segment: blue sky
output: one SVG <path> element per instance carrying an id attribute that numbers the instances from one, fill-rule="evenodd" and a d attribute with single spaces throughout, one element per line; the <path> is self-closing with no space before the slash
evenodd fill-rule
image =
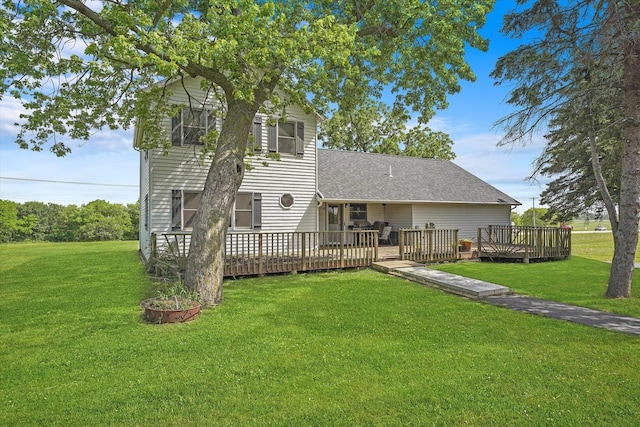
<path id="1" fill-rule="evenodd" d="M 18 202 L 37 201 L 80 205 L 96 199 L 103 199 L 115 203 L 133 203 L 138 199 L 139 155 L 132 147 L 132 131 L 100 131 L 89 140 L 72 145 L 72 153 L 63 158 L 58 158 L 49 151 L 36 152 L 19 149 L 14 142 L 17 131 L 13 125 L 21 110 L 19 102 L 6 96 L 0 103 L 0 178 L 0 198 Z M 454 162 L 522 203 L 521 212 L 532 206 L 533 197 L 537 207 L 539 194 L 544 188 L 544 184 L 525 181 L 531 172 L 533 162 L 543 148 L 542 137 L 537 137 L 534 144 L 509 148 L 497 147 L 502 131 L 492 127 L 496 121 L 512 110 L 503 102 L 508 92 L 508 87 L 496 87 L 489 75 L 499 57 L 517 46 L 517 42 L 508 39 L 499 33 L 503 14 L 514 7 L 514 1 L 499 0 L 481 33 L 491 41 L 488 53 L 469 51 L 467 58 L 478 79 L 474 83 L 462 82 L 462 92 L 449 97 L 450 105 L 447 110 L 439 111 L 430 124 L 433 129 L 449 133 L 455 144 L 453 148 L 457 156 Z"/>

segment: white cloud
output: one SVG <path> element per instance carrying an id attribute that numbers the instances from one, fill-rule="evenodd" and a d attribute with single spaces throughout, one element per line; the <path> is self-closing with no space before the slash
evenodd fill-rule
<path id="1" fill-rule="evenodd" d="M 20 101 L 11 97 L 5 97 L 0 103 L 0 135 L 3 139 L 12 135 L 15 137 L 18 131 L 14 123 L 18 123 L 22 121 L 19 115 L 25 111 Z M 6 132 L 7 136 L 4 136 Z"/>
<path id="2" fill-rule="evenodd" d="M 138 188 L 128 186 L 137 186 L 139 178 L 139 155 L 132 147 L 132 130 L 104 130 L 96 132 L 88 141 L 72 141 L 69 145 L 73 152 L 62 158 L 58 158 L 45 147 L 42 152 L 20 149 L 14 142 L 19 129 L 12 124 L 19 120 L 19 114 L 24 111 L 20 102 L 12 98 L 5 98 L 0 103 L 0 176 L 14 178 L 123 185 L 128 187 L 108 186 L 100 186 L 0 179 L 0 198 L 19 202 L 37 201 L 80 205 L 96 199 L 103 199 L 116 203 L 134 203 L 138 198 Z"/>

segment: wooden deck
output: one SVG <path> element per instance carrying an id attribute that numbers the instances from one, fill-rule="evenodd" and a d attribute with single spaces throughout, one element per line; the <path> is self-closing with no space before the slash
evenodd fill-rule
<path id="1" fill-rule="evenodd" d="M 384 245 L 380 245 L 378 249 L 378 256 L 379 260 L 384 261 L 402 260 L 400 249 L 398 245 L 394 245 L 388 246 Z M 449 258 L 444 261 L 452 261 L 456 259 L 461 260 L 465 260 L 478 259 L 477 247 L 473 244 L 470 251 L 458 251 L 457 257 L 453 258 Z"/>
<path id="2" fill-rule="evenodd" d="M 312 271 L 349 268 L 367 267 L 378 258 L 378 232 L 371 230 L 365 231 L 319 232 L 240 233 L 228 234 L 226 244 L 224 277 L 235 277 L 290 272 Z M 183 263 L 187 256 L 191 234 L 183 232 L 160 233 L 152 236 L 152 254 L 162 254 Z"/>
<path id="3" fill-rule="evenodd" d="M 519 261 L 525 263 L 533 261 L 569 259 L 571 254 L 571 230 L 562 228 L 542 227 L 496 226 L 478 229 L 478 257 L 485 260 L 498 261 Z"/>
<path id="4" fill-rule="evenodd" d="M 477 258 L 496 261 L 504 260 L 528 262 L 532 260 L 557 259 L 567 259 L 570 255 L 571 231 L 557 228 L 510 227 L 493 226 L 478 230 L 478 239 L 472 246 L 471 251 L 461 251 L 458 239 L 458 230 L 442 229 L 402 229 L 398 231 L 398 244 L 391 246 L 380 245 L 377 230 L 326 232 L 235 233 L 227 235 L 224 277 L 236 277 L 280 273 L 368 267 L 374 262 L 382 260 L 412 261 L 424 264 Z M 191 235 L 187 232 L 152 233 L 152 254 L 158 257 L 170 258 L 180 269 L 184 268 Z"/>
<path id="5" fill-rule="evenodd" d="M 379 246 L 377 230 L 369 230 L 330 232 L 231 233 L 227 235 L 224 277 L 234 277 L 278 273 L 368 267 L 377 260 L 396 259 L 412 260 L 420 262 L 428 262 L 460 259 L 457 243 L 457 230 L 431 229 L 399 230 L 399 246 Z M 189 232 L 152 233 L 152 252 L 155 256 L 169 258 L 178 264 L 178 268 L 184 268 L 191 237 Z"/>

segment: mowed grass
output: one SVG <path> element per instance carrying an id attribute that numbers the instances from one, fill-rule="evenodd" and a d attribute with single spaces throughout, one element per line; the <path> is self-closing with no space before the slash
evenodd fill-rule
<path id="1" fill-rule="evenodd" d="M 614 246 L 612 232 L 605 232 L 572 233 L 572 254 L 576 256 L 607 262 L 611 262 L 613 255 L 613 250 Z M 635 261 L 640 263 L 640 239 L 636 252 Z"/>
<path id="2" fill-rule="evenodd" d="M 640 318 L 640 274 L 636 272 L 632 286 L 632 297 L 625 299 L 604 299 L 607 287 L 613 253 L 613 235 L 609 232 L 594 232 L 592 233 L 572 233 L 572 256 L 570 260 L 527 264 L 515 263 L 480 263 L 476 262 L 434 265 L 433 268 L 507 286 L 514 292 L 581 306 Z M 636 261 L 640 263 L 640 247 L 636 254 Z"/>
<path id="3" fill-rule="evenodd" d="M 625 299 L 609 299 L 605 297 L 611 265 L 603 262 L 576 256 L 572 256 L 571 260 L 534 263 L 529 264 L 513 263 L 474 262 L 436 265 L 431 267 L 441 270 L 489 282 L 507 286 L 515 293 L 537 297 L 556 301 L 640 318 L 640 274 L 636 273 L 632 286 L 632 297 Z"/>
<path id="4" fill-rule="evenodd" d="M 632 336 L 520 313 L 467 300 L 370 270 L 257 278 L 226 282 L 224 304 L 186 325 L 145 325 L 138 304 L 153 287 L 138 260 L 135 242 L 0 245 L 0 310 L 0 425 L 230 425 L 610 425 L 615 426 L 636 425 L 640 416 L 640 338 Z"/>

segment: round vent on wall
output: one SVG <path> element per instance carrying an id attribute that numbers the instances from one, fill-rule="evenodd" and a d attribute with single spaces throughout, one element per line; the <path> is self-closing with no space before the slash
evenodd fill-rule
<path id="1" fill-rule="evenodd" d="M 294 199 L 293 195 L 289 193 L 286 193 L 280 196 L 280 204 L 283 208 L 287 209 L 292 207 L 294 203 Z"/>

